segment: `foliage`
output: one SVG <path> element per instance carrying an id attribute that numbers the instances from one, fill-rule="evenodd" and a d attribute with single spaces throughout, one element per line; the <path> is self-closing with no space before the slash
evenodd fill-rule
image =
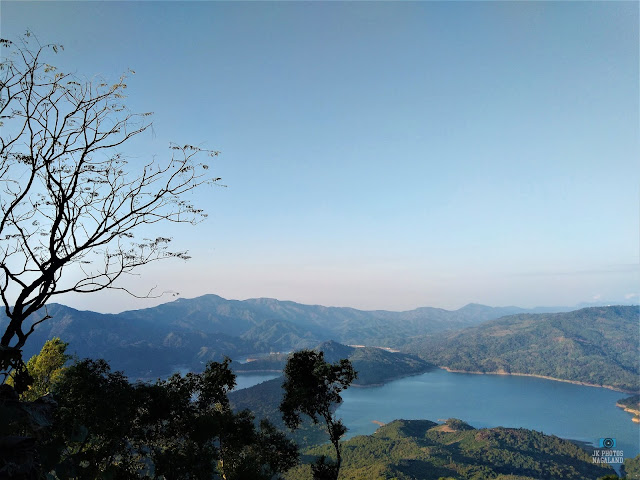
<path id="1" fill-rule="evenodd" d="M 427 420 L 396 420 L 378 429 L 373 435 L 355 437 L 342 443 L 343 461 L 339 479 L 344 480 L 367 480 L 390 479 L 413 480 L 437 480 L 441 478 L 454 478 L 458 480 L 484 480 L 490 478 L 504 480 L 539 480 L 543 479 L 566 480 L 594 480 L 613 471 L 610 467 L 593 464 L 589 453 L 569 441 L 530 430 L 504 428 L 476 429 L 459 420 L 448 420 L 444 426 Z M 291 480 L 307 480 L 311 478 L 309 465 L 300 465 L 288 472 L 285 477 Z M 303 457 L 307 462 L 319 455 L 333 456 L 330 446 L 317 446 L 305 451 Z M 443 427 L 449 425 L 458 425 L 464 428 L 454 431 Z"/>
<path id="2" fill-rule="evenodd" d="M 453 418 L 449 418 L 451 419 L 446 420 L 445 424 L 450 430 L 451 431 L 459 431 L 470 430 L 474 429 L 470 425 L 463 421 L 459 419 Z"/>
<path id="3" fill-rule="evenodd" d="M 640 395 L 634 395 L 620 400 L 619 399 L 617 403 L 623 407 L 635 410 L 640 410 Z"/>
<path id="4" fill-rule="evenodd" d="M 85 359 L 69 367 L 55 385 L 54 392 L 59 404 L 49 436 L 39 449 L 44 471 L 58 479 L 137 478 L 164 478 L 179 479 L 208 478 L 242 479 L 247 478 L 270 479 L 297 463 L 297 447 L 266 421 L 256 428 L 250 411 L 231 412 L 227 394 L 235 384 L 235 377 L 228 368 L 229 360 L 220 363 L 210 362 L 202 374 L 175 375 L 152 384 L 142 383 L 132 384 L 119 372 L 112 372 L 106 361 Z"/>
<path id="5" fill-rule="evenodd" d="M 336 405 L 340 404 L 342 400 L 340 393 L 350 385 L 357 376 L 350 362 L 346 359 L 342 359 L 338 362 L 331 364 L 325 361 L 323 352 L 319 352 L 311 350 L 302 350 L 295 353 L 290 357 L 284 370 L 285 380 L 283 387 L 285 394 L 280 406 L 284 422 L 289 428 L 294 429 L 301 425 L 301 414 L 308 415 L 316 425 L 322 418 L 326 426 L 331 442 L 334 446 L 336 458 L 335 462 L 327 462 L 325 456 L 320 456 L 312 467 L 314 480 L 337 479 L 341 464 L 340 439 L 347 431 L 340 419 L 336 419 L 333 413 Z"/>
<path id="6" fill-rule="evenodd" d="M 36 447 L 36 441 L 42 437 L 51 425 L 52 416 L 57 404 L 50 396 L 45 397 L 55 383 L 59 381 L 64 370 L 63 366 L 70 357 L 64 353 L 67 345 L 58 338 L 53 338 L 45 343 L 40 353 L 29 360 L 22 375 L 16 375 L 15 371 L 7 378 L 0 397 L 0 431 L 3 447 L 0 451 L 0 477 L 12 471 L 14 476 L 19 474 L 27 477 L 38 470 Z M 30 383 L 19 397 L 13 387 L 26 378 L 30 378 Z"/>
<path id="7" fill-rule="evenodd" d="M 287 429 L 282 417 L 279 407 L 284 394 L 283 385 L 283 376 L 275 379 L 266 381 L 252 387 L 234 391 L 229 394 L 229 398 L 233 410 L 237 412 L 246 409 L 251 410 L 257 419 L 266 419 L 279 429 L 287 431 L 287 436 L 302 448 L 324 443 L 328 441 L 328 435 L 325 429 L 319 424 L 314 424 L 309 417 L 302 418 L 302 422 L 297 429 L 292 431 Z"/>
<path id="8" fill-rule="evenodd" d="M 47 437 L 56 403 L 49 395 L 34 401 L 21 401 L 16 392 L 10 385 L 4 384 L 0 386 L 0 478 L 35 479 L 39 468 L 37 449 L 37 442 Z"/>
<path id="9" fill-rule="evenodd" d="M 625 459 L 623 468 L 625 473 L 625 477 L 630 480 L 636 480 L 640 479 L 640 455 L 633 458 L 629 458 Z"/>
<path id="10" fill-rule="evenodd" d="M 633 395 L 633 396 L 616 401 L 616 405 L 633 414 L 633 422 L 640 422 L 640 395 Z"/>
<path id="11" fill-rule="evenodd" d="M 637 352 L 640 336 L 638 329 L 638 306 L 613 306 L 588 308 L 566 313 L 509 316 L 454 333 L 417 339 L 407 346 L 407 351 L 418 354 L 427 361 L 456 370 L 470 371 L 532 374 L 598 385 L 606 385 L 621 389 L 637 391 L 640 387 L 640 364 Z"/>
<path id="12" fill-rule="evenodd" d="M 20 400 L 33 401 L 49 393 L 52 386 L 59 381 L 64 370 L 64 364 L 72 357 L 65 353 L 68 343 L 62 342 L 59 337 L 55 337 L 47 341 L 39 354 L 30 358 L 26 365 L 27 374 L 32 378 L 32 382 L 20 396 Z M 7 379 L 6 383 L 11 386 L 15 385 L 14 375 L 10 375 Z"/>
<path id="13" fill-rule="evenodd" d="M 165 164 L 152 160 L 138 168 L 131 167 L 119 150 L 122 145 L 149 128 L 150 113 L 132 113 L 125 107 L 126 74 L 112 85 L 105 80 L 90 81 L 59 71 L 47 61 L 47 56 L 63 49 L 57 45 L 41 45 L 28 33 L 16 43 L 2 38 L 0 45 L 7 50 L 0 63 L 0 124 L 2 128 L 0 144 L 0 294 L 9 322 L 0 340 L 0 372 L 20 371 L 21 358 L 11 354 L 20 350 L 37 325 L 50 317 L 46 315 L 29 325 L 24 322 L 54 296 L 71 292 L 84 293 L 119 287 L 115 284 L 120 277 L 147 263 L 171 257 L 188 258 L 186 253 L 167 249 L 171 238 L 139 239 L 135 237 L 143 226 L 160 222 L 196 223 L 206 215 L 183 198 L 184 194 L 203 184 L 217 182 L 207 173 L 208 165 L 195 161 L 200 154 L 218 155 L 194 146 L 171 146 L 171 156 Z"/>

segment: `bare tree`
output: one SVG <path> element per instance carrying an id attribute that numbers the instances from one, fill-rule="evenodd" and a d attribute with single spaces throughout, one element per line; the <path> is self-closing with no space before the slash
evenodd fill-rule
<path id="1" fill-rule="evenodd" d="M 9 322 L 0 340 L 0 372 L 23 366 L 20 350 L 36 325 L 49 317 L 30 323 L 24 321 L 55 296 L 72 292 L 86 293 L 118 288 L 116 280 L 140 266 L 169 257 L 188 258 L 186 253 L 168 249 L 170 238 L 137 239 L 141 226 L 162 222 L 196 223 L 207 215 L 184 199 L 184 194 L 204 184 L 216 183 L 221 179 L 210 176 L 207 164 L 198 162 L 203 155 L 215 156 L 219 153 L 189 145 L 170 145 L 170 156 L 164 164 L 153 160 L 143 165 L 130 165 L 119 149 L 125 142 L 150 128 L 150 113 L 132 114 L 123 103 L 126 75 L 112 85 L 100 80 L 82 80 L 71 74 L 60 72 L 44 60 L 47 54 L 58 52 L 63 47 L 56 45 L 41 45 L 28 33 L 18 42 L 0 39 L 3 53 L 0 66 L 0 294 Z"/>

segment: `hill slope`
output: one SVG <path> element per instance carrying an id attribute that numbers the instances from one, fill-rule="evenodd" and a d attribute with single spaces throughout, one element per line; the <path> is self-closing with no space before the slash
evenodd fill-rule
<path id="1" fill-rule="evenodd" d="M 194 299 L 179 299 L 156 307 L 113 314 L 105 314 L 78 310 L 57 304 L 51 304 L 33 316 L 25 327 L 48 313 L 52 318 L 39 325 L 25 346 L 23 353 L 26 359 L 38 353 L 46 340 L 58 335 L 69 344 L 69 352 L 82 357 L 106 358 L 115 369 L 123 370 L 131 377 L 154 377 L 166 375 L 177 369 L 201 370 L 204 361 L 219 360 L 225 355 L 234 357 L 255 352 L 284 351 L 311 347 L 327 340 L 373 345 L 400 345 L 413 336 L 465 327 L 509 313 L 522 312 L 518 307 L 495 308 L 472 304 L 455 311 L 427 307 L 405 312 L 363 311 L 349 308 L 308 305 L 270 299 L 228 300 L 216 295 L 205 295 Z M 8 323 L 4 313 L 0 311 L 0 328 Z"/>
<path id="2" fill-rule="evenodd" d="M 200 370 L 207 360 L 220 360 L 225 355 L 235 357 L 256 352 L 285 351 L 311 347 L 327 340 L 334 340 L 346 344 L 402 346 L 407 353 L 422 352 L 426 360 L 432 362 L 436 357 L 441 365 L 444 353 L 437 341 L 434 349 L 427 336 L 481 324 L 509 313 L 523 313 L 523 309 L 512 307 L 497 308 L 471 304 L 455 311 L 426 307 L 404 312 L 364 311 L 349 308 L 308 305 L 270 299 L 230 300 L 214 295 L 207 295 L 192 299 L 181 299 L 155 307 L 110 315 L 78 310 L 55 304 L 48 305 L 48 312 L 52 318 L 38 326 L 24 349 L 24 357 L 28 358 L 38 352 L 47 339 L 57 336 L 70 343 L 69 351 L 83 357 L 104 358 L 130 376 L 151 378 L 166 375 L 178 369 Z M 580 331 L 563 333 L 564 324 L 552 331 L 534 329 L 529 337 L 523 339 L 520 330 L 515 336 L 504 334 L 511 332 L 505 327 L 495 337 L 535 344 L 540 336 L 551 335 L 561 339 L 565 348 L 580 349 L 588 342 L 595 344 L 613 336 L 621 345 L 609 342 L 606 346 L 609 359 L 624 367 L 629 365 L 629 341 L 623 341 L 629 327 L 626 323 L 599 322 L 596 332 L 603 339 L 578 338 Z M 502 354 L 506 355 L 494 368 L 512 368 L 516 359 L 508 358 L 513 345 L 506 345 L 490 358 L 499 359 Z M 464 358 L 454 361 L 458 368 L 491 371 L 490 364 L 474 366 Z M 591 363 L 602 372 L 609 368 L 609 363 Z M 383 355 L 379 352 L 361 351 L 360 355 Z M 0 328 L 8 321 L 0 312 Z M 458 342 L 457 338 L 446 336 L 437 338 Z M 577 368 L 573 362 L 563 366 L 570 370 Z M 44 315 L 44 310 L 33 316 L 34 321 Z M 531 319 L 526 314 L 512 318 Z M 629 381 L 622 379 L 617 383 L 630 385 Z M 621 340 L 619 327 L 625 328 Z M 597 379 L 582 380 L 597 383 Z M 549 315 L 534 318 L 553 318 Z"/>
<path id="3" fill-rule="evenodd" d="M 347 358 L 351 361 L 354 368 L 359 374 L 353 385 L 357 386 L 365 386 L 383 383 L 399 377 L 423 373 L 435 367 L 417 356 L 403 353 L 395 353 L 374 347 L 365 347 L 355 348 L 332 341 L 328 341 L 316 346 L 315 350 L 324 352 L 325 360 L 331 363 Z M 237 372 L 276 371 L 283 371 L 288 358 L 288 354 L 273 354 L 244 364 L 232 363 L 232 369 Z"/>
<path id="4" fill-rule="evenodd" d="M 613 306 L 588 308 L 566 313 L 544 314 L 525 314 L 505 317 L 459 331 L 415 339 L 404 347 L 404 351 L 417 354 L 429 362 L 455 370 L 478 372 L 491 372 L 532 374 L 634 391 L 640 389 L 640 364 L 638 353 L 640 338 L 638 326 L 638 306 Z"/>
<path id="5" fill-rule="evenodd" d="M 343 465 L 340 478 L 346 480 L 372 480 L 393 478 L 400 480 L 436 480 L 442 477 L 475 480 L 485 479 L 508 480 L 594 480 L 605 475 L 614 473 L 611 467 L 593 464 L 591 455 L 569 441 L 530 430 L 522 429 L 494 428 L 477 430 L 459 420 L 450 419 L 443 426 L 427 420 L 396 420 L 378 429 L 373 435 L 355 437 L 343 443 Z M 289 480 L 302 480 L 311 479 L 309 465 L 301 465 L 289 471 L 285 477 Z M 307 461 L 319 455 L 332 456 L 332 448 L 328 446 L 310 448 L 305 452 Z"/>
<path id="6" fill-rule="evenodd" d="M 168 375 L 183 367 L 200 370 L 207 361 L 213 360 L 220 361 L 226 355 L 232 356 L 240 352 L 251 352 L 254 345 L 238 337 L 222 334 L 208 333 L 196 330 L 189 330 L 157 322 L 152 318 L 144 318 L 133 320 L 123 315 L 102 314 L 89 311 L 81 311 L 57 304 L 51 304 L 34 315 L 34 322 L 47 312 L 52 318 L 39 325 L 26 343 L 23 353 L 25 360 L 37 354 L 47 340 L 56 336 L 69 343 L 68 353 L 83 358 L 103 358 L 109 361 L 114 370 L 121 370 L 131 377 L 140 378 L 153 378 Z M 5 325 L 6 317 L 0 317 L 0 326 Z"/>

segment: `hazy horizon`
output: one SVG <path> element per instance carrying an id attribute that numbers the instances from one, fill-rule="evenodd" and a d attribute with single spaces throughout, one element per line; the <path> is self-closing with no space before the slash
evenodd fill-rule
<path id="1" fill-rule="evenodd" d="M 154 111 L 154 129 L 121 148 L 133 170 L 153 157 L 167 159 L 169 141 L 222 151 L 210 167 L 227 188 L 201 189 L 188 198 L 210 215 L 198 226 L 165 225 L 139 234 L 173 237 L 176 250 L 189 250 L 190 262 L 168 261 L 146 266 L 121 283 L 138 293 L 174 291 L 187 298 L 213 292 L 225 298 L 269 297 L 309 304 L 398 311 L 427 306 L 455 309 L 465 305 L 568 306 L 605 300 L 638 302 L 640 276 L 638 196 L 639 120 L 639 3 L 633 2 L 4 2 L 0 3 L 2 37 L 14 40 L 29 28 L 41 43 L 61 43 L 65 50 L 45 60 L 84 79 L 100 76 L 114 82 L 129 68 L 137 72 L 127 80 L 127 104 L 133 112 Z M 143 308 L 173 299 L 137 300 L 117 291 L 81 296 L 54 297 L 51 301 L 82 309 L 109 312 Z"/>
<path id="2" fill-rule="evenodd" d="M 395 312 L 410 311 L 422 308 L 436 308 L 451 311 L 455 311 L 471 305 L 479 305 L 494 308 L 508 308 L 513 307 L 525 309 L 548 308 L 574 308 L 579 309 L 588 307 L 621 305 L 624 306 L 639 306 L 639 301 L 630 299 L 610 299 L 594 300 L 590 302 L 582 302 L 571 305 L 554 305 L 550 304 L 530 305 L 518 305 L 514 304 L 504 305 L 491 305 L 480 302 L 468 302 L 458 306 L 446 307 L 434 305 L 418 305 L 412 308 L 400 309 L 381 309 L 359 308 L 349 304 L 340 305 L 313 303 L 307 303 L 285 298 L 262 297 L 228 298 L 222 296 L 214 293 L 209 293 L 193 297 L 171 296 L 171 297 L 152 299 L 146 299 L 147 305 L 141 305 L 137 307 L 121 309 L 116 308 L 112 309 L 92 309 L 89 301 L 86 306 L 78 305 L 74 306 L 72 301 L 68 304 L 64 302 L 54 302 L 79 310 L 83 310 L 92 311 L 103 314 L 117 314 L 133 310 L 139 310 L 150 308 L 180 300 L 194 300 L 206 296 L 217 296 L 226 300 L 233 301 L 262 300 L 272 300 L 283 302 L 312 306 L 317 306 L 329 308 L 350 308 L 362 311 L 386 311 Z"/>

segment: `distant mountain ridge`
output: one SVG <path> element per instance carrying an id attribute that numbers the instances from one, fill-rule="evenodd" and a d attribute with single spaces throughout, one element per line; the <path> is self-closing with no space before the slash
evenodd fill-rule
<path id="1" fill-rule="evenodd" d="M 547 310 L 548 308 L 527 310 L 517 307 L 491 307 L 474 304 L 452 311 L 437 308 L 425 307 L 403 312 L 366 311 L 345 307 L 327 307 L 266 298 L 243 300 L 230 300 L 212 294 L 190 299 L 180 299 L 154 307 L 109 314 L 78 310 L 58 304 L 49 304 L 46 311 L 53 317 L 39 325 L 27 343 L 23 354 L 27 358 L 38 352 L 47 339 L 57 336 L 70 343 L 69 351 L 81 357 L 101 357 L 111 361 L 113 368 L 123 370 L 130 376 L 151 378 L 170 374 L 178 368 L 200 370 L 208 360 L 220 360 L 226 355 L 233 357 L 257 352 L 284 351 L 313 347 L 324 341 L 333 340 L 346 344 L 398 346 L 415 337 L 472 326 L 510 314 Z M 42 310 L 32 317 L 35 322 L 46 313 Z M 7 318 L 0 314 L 0 326 L 6 325 Z"/>
<path id="2" fill-rule="evenodd" d="M 617 388 L 634 392 L 640 390 L 640 361 L 638 350 L 640 342 L 639 321 L 639 311 L 637 306 L 611 306 L 586 308 L 570 312 L 539 314 L 522 314 L 504 317 L 454 332 L 442 332 L 433 335 L 414 338 L 403 347 L 403 351 L 419 355 L 429 362 L 455 370 L 475 372 L 510 373 L 536 375 Z"/>

